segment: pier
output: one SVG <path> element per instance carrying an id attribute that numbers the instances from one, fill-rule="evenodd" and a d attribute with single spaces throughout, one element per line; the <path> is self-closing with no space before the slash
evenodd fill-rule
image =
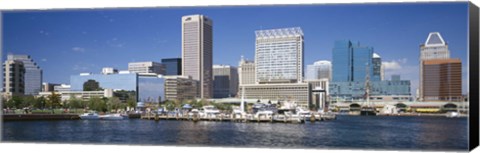
<path id="1" fill-rule="evenodd" d="M 159 115 L 151 113 L 147 113 L 140 116 L 141 119 L 161 121 L 159 120 L 168 120 L 191 121 L 205 121 L 222 122 L 226 122 L 257 123 L 297 123 L 314 122 L 330 120 L 335 120 L 336 116 L 333 114 L 320 114 L 308 116 L 288 116 L 284 115 L 258 116 L 252 115 L 250 114 L 242 116 L 230 115 L 226 115 L 204 116 L 201 117 L 197 115 L 185 115 L 181 114 L 169 115 Z"/>

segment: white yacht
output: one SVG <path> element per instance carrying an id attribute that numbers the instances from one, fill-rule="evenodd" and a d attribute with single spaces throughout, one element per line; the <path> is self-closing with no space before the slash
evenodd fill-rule
<path id="1" fill-rule="evenodd" d="M 108 114 L 106 115 L 100 115 L 99 118 L 103 120 L 122 120 L 127 118 L 129 116 L 125 116 L 120 114 Z"/>
<path id="2" fill-rule="evenodd" d="M 96 120 L 100 119 L 99 115 L 95 112 L 91 112 L 89 113 L 85 113 L 79 116 L 82 120 Z"/>
<path id="3" fill-rule="evenodd" d="M 446 115 L 447 118 L 452 118 L 459 117 L 460 114 L 457 112 L 450 112 L 446 113 Z"/>
<path id="4" fill-rule="evenodd" d="M 203 111 L 202 111 L 198 114 L 200 114 L 200 116 L 211 118 L 214 118 L 221 113 L 220 112 L 220 111 L 213 106 L 211 105 L 207 105 L 209 106 L 203 106 Z"/>

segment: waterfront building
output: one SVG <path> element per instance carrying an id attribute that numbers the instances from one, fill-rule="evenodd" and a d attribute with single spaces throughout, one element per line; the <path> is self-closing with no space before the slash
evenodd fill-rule
<path id="1" fill-rule="evenodd" d="M 304 38 L 302 30 L 298 27 L 293 28 L 274 29 L 266 30 L 261 30 L 255 31 L 256 37 L 255 62 L 256 74 L 256 82 L 260 84 L 269 83 L 302 83 L 304 74 L 303 69 L 304 69 L 303 65 L 304 63 L 303 59 L 304 53 Z"/>
<path id="2" fill-rule="evenodd" d="M 226 65 L 213 65 L 213 74 L 214 90 L 214 94 L 213 98 L 220 98 L 235 97 L 237 93 L 238 89 L 238 75 L 237 68 L 232 66 Z"/>
<path id="3" fill-rule="evenodd" d="M 350 41 L 346 40 L 341 40 L 335 42 L 332 55 L 332 81 L 337 82 L 360 81 L 364 82 L 366 77 L 367 69 L 368 67 L 369 76 L 371 81 L 381 81 L 381 59 L 378 55 L 374 56 L 373 47 L 364 46 L 360 46 L 360 42 L 355 44 Z"/>
<path id="4" fill-rule="evenodd" d="M 152 73 L 150 74 L 139 74 L 138 77 L 138 91 L 137 91 L 139 99 L 138 100 L 139 102 L 150 103 L 157 103 L 165 101 L 165 78 L 164 78 L 160 75 L 159 75 Z"/>
<path id="5" fill-rule="evenodd" d="M 60 92 L 71 91 L 71 85 L 63 84 L 59 84 L 61 85 L 55 85 L 54 87 L 54 91 L 56 92 Z"/>
<path id="6" fill-rule="evenodd" d="M 366 100 L 365 93 L 365 83 L 367 75 L 369 76 L 370 88 L 370 96 L 390 96 L 394 95 L 405 96 L 411 96 L 410 89 L 410 80 L 400 80 L 400 76 L 394 75 L 391 80 L 384 80 L 384 73 L 382 67 L 382 62 L 381 58 L 378 54 L 373 52 L 373 47 L 362 46 L 358 43 L 355 44 L 350 41 L 344 40 L 340 41 L 336 41 L 333 51 L 333 62 L 332 60 L 333 80 L 329 86 L 329 97 L 331 101 L 345 101 Z"/>
<path id="7" fill-rule="evenodd" d="M 311 87 L 312 88 L 311 93 L 311 105 L 316 106 L 313 108 L 318 109 L 323 109 L 327 108 L 328 103 L 327 102 L 329 99 L 328 94 L 329 96 L 329 84 L 330 82 L 328 78 L 320 78 L 322 79 L 310 80 L 305 80 L 306 84 L 307 82 Z"/>
<path id="8" fill-rule="evenodd" d="M 245 60 L 242 55 L 240 62 L 239 63 L 238 71 L 239 79 L 239 86 L 242 85 L 251 84 L 255 84 L 255 65 L 254 61 Z"/>
<path id="9" fill-rule="evenodd" d="M 105 75 L 118 73 L 118 70 L 114 68 L 110 67 L 105 67 L 103 68 L 102 69 L 102 74 L 104 74 Z"/>
<path id="10" fill-rule="evenodd" d="M 322 61 L 313 62 L 315 63 L 311 65 L 307 65 L 307 70 L 305 80 L 315 80 L 324 79 L 331 80 L 331 70 L 332 72 L 331 66 L 332 66 L 330 61 L 324 60 L 320 60 Z"/>
<path id="11" fill-rule="evenodd" d="M 374 81 L 370 81 L 370 96 L 389 96 L 393 95 L 404 96 L 411 96 L 410 80 L 401 80 L 399 75 L 392 75 L 392 80 Z M 365 82 L 355 82 L 349 81 L 351 82 L 331 82 L 329 85 L 329 91 L 330 99 L 336 99 L 334 101 L 352 101 L 365 100 Z"/>
<path id="12" fill-rule="evenodd" d="M 103 89 L 105 90 L 97 91 L 65 91 L 55 92 L 55 94 L 60 94 L 62 102 L 63 101 L 67 101 L 71 99 L 72 98 L 74 98 L 82 100 L 88 100 L 93 97 L 97 97 L 104 98 L 102 97 L 109 98 L 113 97 L 113 90 L 109 89 Z M 40 92 L 38 96 L 39 97 L 44 96 L 42 97 L 46 97 L 52 94 L 51 90 L 50 92 Z"/>
<path id="13" fill-rule="evenodd" d="M 200 98 L 209 98 L 213 97 L 213 74 L 212 67 L 213 63 L 212 59 L 213 53 L 213 45 L 212 47 L 213 35 L 212 28 L 213 24 L 212 20 L 207 17 L 203 15 L 188 15 L 182 17 L 182 75 L 187 76 L 191 76 L 193 80 L 198 80 L 200 84 Z"/>
<path id="14" fill-rule="evenodd" d="M 296 102 L 299 106 L 307 108 L 311 104 L 311 100 L 312 90 L 310 83 L 277 83 L 275 84 L 250 84 L 242 85 L 242 89 L 241 87 L 239 93 L 242 93 L 242 90 L 245 89 L 244 96 L 247 99 L 267 99 L 273 103 L 280 101 L 292 101 Z"/>
<path id="15" fill-rule="evenodd" d="M 124 101 L 128 100 L 124 96 L 134 96 L 133 99 L 138 102 L 160 102 L 164 100 L 164 78 L 160 75 L 153 73 L 135 73 L 127 71 L 119 71 L 119 73 L 107 74 L 99 74 L 83 73 L 80 75 L 72 75 L 70 78 L 71 91 L 85 91 L 86 86 L 94 90 L 112 89 L 115 95 L 119 95 L 123 96 L 120 100 Z M 95 84 L 99 87 L 92 86 L 88 86 L 88 84 Z"/>
<path id="16" fill-rule="evenodd" d="M 42 82 L 42 92 L 49 92 L 54 91 L 54 87 L 57 86 L 61 85 L 60 84 L 56 84 L 44 82 L 43 84 Z"/>
<path id="17" fill-rule="evenodd" d="M 430 32 L 424 44 L 420 45 L 420 65 L 420 87 L 419 85 L 420 91 L 420 101 L 424 101 L 424 87 L 423 83 L 424 77 L 423 61 L 427 60 L 440 59 L 449 59 L 450 57 L 450 52 L 448 48 L 448 44 L 445 42 L 443 38 L 439 32 Z"/>
<path id="18" fill-rule="evenodd" d="M 8 55 L 7 56 L 7 60 L 17 60 L 22 62 L 25 69 L 24 80 L 24 94 L 27 95 L 37 95 L 40 91 L 41 93 L 42 83 L 42 79 L 43 73 L 41 68 L 34 61 L 29 55 L 20 55 L 10 54 Z"/>
<path id="19" fill-rule="evenodd" d="M 165 67 L 165 75 L 181 75 L 182 71 L 182 59 L 180 58 L 165 58 L 167 59 L 162 59 L 161 62 Z"/>
<path id="20" fill-rule="evenodd" d="M 25 79 L 25 72 L 26 70 L 22 61 L 18 60 L 7 59 L 3 64 L 3 87 L 2 91 L 3 91 L 6 97 L 10 97 L 14 95 L 23 95 L 25 92 L 25 83 L 24 85 Z"/>
<path id="21" fill-rule="evenodd" d="M 165 67 L 163 64 L 155 62 L 149 61 L 145 62 L 132 62 L 128 63 L 128 71 L 136 73 L 148 73 L 163 74 L 161 75 L 165 74 Z"/>
<path id="22" fill-rule="evenodd" d="M 193 99 L 199 97 L 199 81 L 195 80 L 194 80 L 189 76 L 164 76 L 165 80 L 165 99 L 168 100 L 181 100 L 179 101 Z"/>
<path id="23" fill-rule="evenodd" d="M 422 83 L 423 87 L 421 91 L 423 94 L 421 98 L 425 101 L 462 101 L 462 64 L 460 59 L 431 59 L 429 60 L 423 60 L 422 64 L 423 66 L 422 77 L 425 78 Z"/>

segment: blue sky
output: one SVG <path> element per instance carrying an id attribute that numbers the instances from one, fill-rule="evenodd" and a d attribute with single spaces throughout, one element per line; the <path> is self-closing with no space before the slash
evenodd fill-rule
<path id="1" fill-rule="evenodd" d="M 392 74 L 401 74 L 402 78 L 412 80 L 412 92 L 418 87 L 418 70 L 419 45 L 425 42 L 429 32 L 440 32 L 449 45 L 452 58 L 459 58 L 463 61 L 464 91 L 466 93 L 467 63 L 467 3 L 414 3 L 392 4 L 364 4 L 273 6 L 200 7 L 113 9 L 54 10 L 46 11 L 25 11 L 3 12 L 3 53 L 30 54 L 44 71 L 44 82 L 61 83 L 69 83 L 70 75 L 76 75 L 82 72 L 100 73 L 102 67 L 113 67 L 123 70 L 127 69 L 127 63 L 135 61 L 160 61 L 161 58 L 181 57 L 181 16 L 193 14 L 204 14 L 213 20 L 214 41 L 213 64 L 225 64 L 237 66 L 241 55 L 253 60 L 255 49 L 255 30 L 292 27 L 302 27 L 305 39 L 305 66 L 319 60 L 331 60 L 333 44 L 335 40 L 348 39 L 359 42 L 363 45 L 374 47 L 374 51 L 379 54 L 384 62 L 388 62 L 390 66 L 386 71 L 386 79 Z"/>

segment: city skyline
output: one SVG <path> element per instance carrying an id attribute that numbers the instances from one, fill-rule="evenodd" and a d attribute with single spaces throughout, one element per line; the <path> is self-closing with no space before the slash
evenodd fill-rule
<path id="1" fill-rule="evenodd" d="M 467 11 L 466 6 L 461 3 L 445 3 L 427 4 L 377 4 L 373 5 L 365 4 L 341 5 L 284 6 L 280 7 L 262 6 L 214 8 L 195 7 L 188 10 L 184 8 L 129 9 L 107 10 L 78 10 L 35 12 L 5 12 L 4 17 L 5 24 L 4 29 L 5 34 L 4 53 L 25 54 L 31 55 L 44 71 L 44 82 L 61 83 L 67 83 L 70 75 L 75 75 L 81 72 L 88 72 L 99 73 L 102 67 L 114 67 L 125 71 L 128 62 L 141 61 L 159 61 L 163 58 L 170 58 L 181 57 L 181 16 L 192 14 L 202 14 L 208 16 L 216 22 L 213 28 L 213 64 L 224 64 L 237 66 L 242 54 L 248 59 L 254 59 L 255 49 L 255 38 L 254 31 L 264 29 L 286 28 L 296 26 L 301 27 L 305 34 L 305 52 L 304 67 L 318 60 L 331 60 L 333 46 L 335 40 L 346 40 L 359 41 L 364 45 L 373 47 L 375 52 L 381 56 L 383 62 L 388 62 L 385 78 L 390 78 L 390 74 L 401 74 L 402 78 L 412 80 L 412 93 L 418 88 L 419 71 L 418 58 L 420 51 L 418 47 L 426 40 L 428 33 L 436 31 L 440 32 L 449 45 L 452 57 L 462 59 L 463 92 L 466 92 L 466 56 L 467 47 L 466 18 L 463 14 Z M 252 23 L 235 25 L 238 21 L 244 23 L 247 15 Z M 99 24 L 89 28 L 84 23 L 89 21 Z M 445 22 L 434 20 L 439 18 L 453 22 Z M 408 16 L 412 12 L 421 16 Z M 262 13 L 252 18 L 256 11 Z M 398 11 L 404 11 L 403 15 L 397 15 Z M 239 21 L 232 19 L 233 15 Z M 161 20 L 159 23 L 151 20 Z M 73 40 L 64 42 L 68 38 Z M 108 56 L 115 55 L 113 59 Z M 361 18 L 367 16 L 372 18 Z M 284 18 L 275 17 L 278 15 Z M 102 15 L 97 17 L 93 15 Z"/>

